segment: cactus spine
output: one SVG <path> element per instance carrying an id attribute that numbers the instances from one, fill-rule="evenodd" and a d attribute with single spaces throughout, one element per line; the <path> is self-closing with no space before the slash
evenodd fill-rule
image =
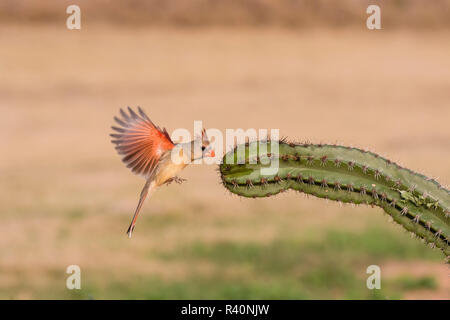
<path id="1" fill-rule="evenodd" d="M 223 184 L 232 193 L 246 197 L 267 197 L 291 189 L 319 197 L 346 203 L 377 205 L 407 230 L 426 241 L 430 246 L 440 248 L 446 256 L 450 255 L 449 243 L 450 229 L 450 192 L 434 180 L 400 166 L 374 153 L 355 148 L 334 145 L 296 144 L 283 141 L 276 142 L 278 154 L 271 150 L 272 146 L 276 147 L 274 141 L 255 141 L 238 146 L 225 155 L 219 168 Z M 269 167 L 267 163 L 275 159 L 279 161 L 277 173 L 263 175 L 261 169 Z"/>

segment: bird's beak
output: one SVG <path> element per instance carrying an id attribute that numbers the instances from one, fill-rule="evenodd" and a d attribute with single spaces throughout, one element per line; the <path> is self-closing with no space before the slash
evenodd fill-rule
<path id="1" fill-rule="evenodd" d="M 213 149 L 210 149 L 212 150 L 207 151 L 204 156 L 207 157 L 215 157 L 215 153 Z"/>

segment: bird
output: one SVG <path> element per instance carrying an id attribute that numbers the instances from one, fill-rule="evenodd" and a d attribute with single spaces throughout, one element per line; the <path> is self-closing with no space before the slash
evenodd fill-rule
<path id="1" fill-rule="evenodd" d="M 147 195 L 162 185 L 174 182 L 181 183 L 186 180 L 177 176 L 178 173 L 195 160 L 201 159 L 207 157 L 215 157 L 215 153 L 204 128 L 200 137 L 196 137 L 191 141 L 183 143 L 175 143 L 171 140 L 170 136 L 165 128 L 161 128 L 153 123 L 143 110 L 139 106 L 136 113 L 132 108 L 128 107 L 128 113 L 121 108 L 119 112 L 121 117 L 114 116 L 114 120 L 119 126 L 112 126 L 113 133 L 109 134 L 112 138 L 111 142 L 115 145 L 115 149 L 122 158 L 122 162 L 134 173 L 144 178 L 145 182 L 144 186 L 140 194 L 139 201 L 130 224 L 127 231 L 128 237 L 131 238 L 137 219 Z M 201 152 L 199 152 L 199 146 L 201 146 Z"/>

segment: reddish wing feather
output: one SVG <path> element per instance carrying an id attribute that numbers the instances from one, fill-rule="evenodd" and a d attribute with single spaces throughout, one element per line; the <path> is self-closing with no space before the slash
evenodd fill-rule
<path id="1" fill-rule="evenodd" d="M 112 129 L 118 132 L 110 135 L 115 139 L 111 141 L 116 145 L 116 149 L 119 154 L 123 156 L 122 160 L 134 173 L 143 175 L 148 178 L 153 174 L 161 157 L 175 146 L 165 128 L 161 129 L 152 122 L 142 110 L 138 107 L 139 115 L 133 111 L 130 107 L 128 107 L 129 115 L 121 109 L 120 112 L 122 119 L 114 118 L 121 128 L 112 126 Z"/>

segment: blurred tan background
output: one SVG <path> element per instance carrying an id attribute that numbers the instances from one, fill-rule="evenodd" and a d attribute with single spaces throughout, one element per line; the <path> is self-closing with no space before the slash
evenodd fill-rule
<path id="1" fill-rule="evenodd" d="M 359 146 L 378 152 L 403 165 L 436 178 L 445 186 L 450 183 L 450 12 L 450 1 L 379 1 L 383 30 L 368 31 L 365 25 L 368 1 L 126 1 L 78 1 L 82 14 L 81 30 L 67 30 L 65 9 L 72 1 L 3 0 L 0 4 L 0 126 L 2 155 L 0 166 L 0 299 L 204 298 L 371 299 L 450 299 L 449 271 L 442 254 L 413 239 L 377 208 L 343 206 L 291 192 L 268 199 L 249 200 L 230 195 L 221 185 L 215 166 L 192 166 L 181 175 L 189 181 L 160 189 L 146 202 L 132 241 L 124 235 L 144 181 L 126 170 L 109 139 L 110 126 L 120 107 L 141 105 L 154 122 L 171 131 L 182 126 L 193 131 L 193 120 L 202 120 L 208 128 L 279 128 L 282 135 L 295 139 Z M 65 269 L 73 263 L 82 267 L 82 290 L 67 290 Z M 380 265 L 382 272 L 382 290 L 366 289 L 367 265 Z"/>

